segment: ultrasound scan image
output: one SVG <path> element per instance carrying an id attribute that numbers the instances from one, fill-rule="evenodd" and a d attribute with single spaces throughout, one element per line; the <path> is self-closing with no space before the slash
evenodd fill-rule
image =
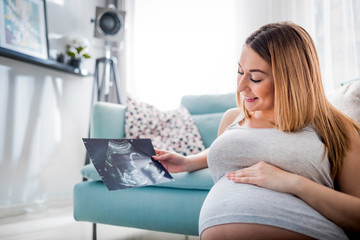
<path id="1" fill-rule="evenodd" d="M 110 190 L 122 189 L 152 185 L 172 181 L 173 179 L 166 169 L 158 162 L 151 158 L 155 153 L 150 139 L 83 139 L 85 145 L 87 149 L 90 158 L 97 171 L 108 188 Z"/>

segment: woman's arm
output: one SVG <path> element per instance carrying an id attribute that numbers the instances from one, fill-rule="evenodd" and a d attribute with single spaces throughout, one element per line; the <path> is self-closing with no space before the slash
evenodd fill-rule
<path id="1" fill-rule="evenodd" d="M 356 232 L 360 233 L 360 157 L 360 135 L 356 132 L 352 131 L 351 138 L 351 145 L 344 159 L 342 170 L 337 179 L 340 190 L 340 192 L 317 183 L 306 178 L 283 170 L 269 164 L 262 162 L 248 168 L 245 168 L 235 172 L 229 173 L 226 176 L 235 182 L 252 184 L 271 189 L 277 191 L 289 193 L 299 197 L 327 218 L 347 231 Z"/>
<path id="2" fill-rule="evenodd" d="M 327 218 L 341 227 L 345 230 L 355 232 L 360 232 L 360 197 L 358 196 L 352 195 L 337 191 L 314 182 L 304 177 L 299 178 L 297 186 L 294 186 L 292 193 L 300 198 L 306 202 L 316 210 L 322 214 Z M 356 182 L 360 182 L 359 178 Z"/>
<path id="3" fill-rule="evenodd" d="M 295 188 L 293 194 L 294 194 L 301 198 L 318 211 L 341 227 L 349 231 L 360 232 L 360 153 L 360 135 L 351 128 L 350 135 L 351 145 L 345 156 L 340 174 L 338 175 L 337 180 L 340 192 L 330 189 L 318 184 L 315 184 L 311 181 L 307 179 L 301 179 Z"/>
<path id="4" fill-rule="evenodd" d="M 176 173 L 177 172 L 189 172 L 205 168 L 207 168 L 207 160 L 208 148 L 200 153 L 192 155 L 186 156 L 186 157 L 180 154 L 163 150 L 155 149 L 156 155 L 157 156 L 153 156 L 153 159 L 158 161 L 170 172 Z M 225 112 L 220 123 L 218 130 L 218 136 L 220 136 L 226 129 L 235 119 L 239 114 L 240 112 L 238 108 L 233 108 Z"/>

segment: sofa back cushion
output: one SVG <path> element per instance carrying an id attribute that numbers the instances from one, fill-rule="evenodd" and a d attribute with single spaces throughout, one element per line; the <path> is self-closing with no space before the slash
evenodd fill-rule
<path id="1" fill-rule="evenodd" d="M 206 149 L 207 148 L 208 148 L 216 138 L 217 137 L 218 129 L 220 122 L 224 113 L 220 113 L 212 113 L 206 114 L 192 115 L 194 123 L 195 123 L 201 136 L 202 141 Z"/>
<path id="2" fill-rule="evenodd" d="M 106 102 L 96 102 L 92 108 L 90 130 L 90 138 L 123 138 L 125 135 L 125 131 L 124 126 L 126 106 L 125 105 L 117 104 Z"/>
<path id="3" fill-rule="evenodd" d="M 213 95 L 185 95 L 181 101 L 181 105 L 185 106 L 189 111 L 193 118 L 194 122 L 198 129 L 200 133 L 205 148 L 208 148 L 217 136 L 218 127 L 224 112 L 231 108 L 236 107 L 236 93 L 227 93 L 229 94 Z"/>
<path id="4" fill-rule="evenodd" d="M 229 109 L 237 106 L 236 101 L 236 93 L 229 93 L 227 94 L 219 94 L 197 95 L 186 95 L 182 97 L 181 104 L 189 110 L 190 114 L 194 115 L 214 113 L 223 113 Z"/>

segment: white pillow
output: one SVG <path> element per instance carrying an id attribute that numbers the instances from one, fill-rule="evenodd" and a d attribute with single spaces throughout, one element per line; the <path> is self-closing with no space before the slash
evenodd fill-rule
<path id="1" fill-rule="evenodd" d="M 354 119 L 358 122 L 360 123 L 360 80 L 359 80 L 348 83 L 347 85 L 343 86 L 340 88 L 334 93 L 329 96 L 329 100 L 334 106 L 347 115 Z"/>

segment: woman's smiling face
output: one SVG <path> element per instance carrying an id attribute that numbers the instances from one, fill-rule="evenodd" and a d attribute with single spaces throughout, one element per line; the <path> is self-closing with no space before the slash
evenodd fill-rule
<path id="1" fill-rule="evenodd" d="M 238 68 L 237 87 L 237 91 L 241 94 L 245 104 L 245 108 L 250 112 L 260 111 L 264 114 L 270 113 L 273 114 L 274 110 L 274 83 L 272 71 L 271 66 L 252 49 L 249 46 L 245 45 L 241 54 Z"/>

